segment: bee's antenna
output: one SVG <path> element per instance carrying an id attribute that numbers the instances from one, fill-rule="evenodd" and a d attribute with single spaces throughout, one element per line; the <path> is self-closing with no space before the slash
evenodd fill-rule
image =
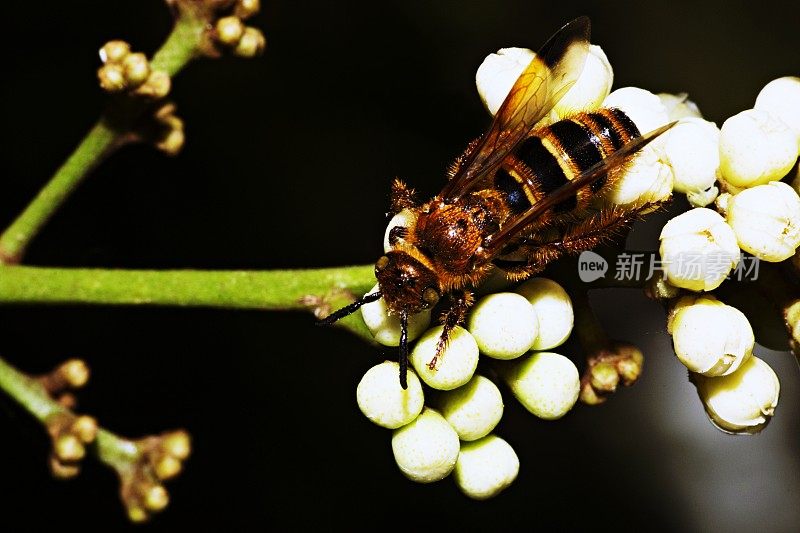
<path id="1" fill-rule="evenodd" d="M 357 310 L 362 306 L 380 299 L 382 295 L 381 291 L 376 291 L 378 292 L 368 294 L 348 305 L 338 310 L 324 318 L 317 321 L 317 325 L 324 326 L 330 325 L 343 318 L 351 314 Z"/>
<path id="2" fill-rule="evenodd" d="M 400 322 L 401 328 L 399 348 L 399 357 L 400 379 L 400 383 L 403 390 L 407 389 L 408 348 L 408 314 L 405 310 L 400 313 Z"/>

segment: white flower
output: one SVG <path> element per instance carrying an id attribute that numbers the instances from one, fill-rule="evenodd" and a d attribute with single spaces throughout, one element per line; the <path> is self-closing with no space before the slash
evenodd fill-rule
<path id="1" fill-rule="evenodd" d="M 458 436 L 454 430 L 438 412 L 426 407 L 423 412 L 412 422 L 398 429 L 394 430 L 392 438 L 392 448 L 395 460 L 400 469 L 405 476 L 414 481 L 425 483 L 437 481 L 449 475 L 455 466 L 460 449 Z"/>
<path id="2" fill-rule="evenodd" d="M 703 119 L 702 115 L 698 107 L 693 101 L 689 100 L 685 93 L 681 94 L 659 93 L 658 96 L 661 102 L 665 107 L 670 121 L 678 120 L 691 117 Z"/>
<path id="3" fill-rule="evenodd" d="M 704 208 L 695 208 L 672 219 L 662 228 L 660 251 L 662 269 L 667 281 L 674 286 L 697 291 L 710 291 L 720 286 L 731 270 L 738 264 L 740 253 L 733 230 L 717 212 Z"/>
<path id="4" fill-rule="evenodd" d="M 520 356 L 530 349 L 537 337 L 539 330 L 539 322 L 536 312 L 533 307 L 523 296 L 513 293 L 496 293 L 479 299 L 469 315 L 467 323 L 467 330 L 474 336 L 481 353 L 497 359 L 512 359 Z"/>
<path id="5" fill-rule="evenodd" d="M 564 117 L 581 111 L 598 109 L 609 94 L 613 83 L 613 70 L 602 48 L 596 45 L 590 45 L 584 68 L 577 81 L 569 91 L 559 100 L 554 109 L 558 117 Z"/>
<path id="6" fill-rule="evenodd" d="M 566 291 L 556 282 L 545 278 L 532 278 L 518 287 L 515 292 L 525 297 L 534 308 L 538 317 L 539 333 L 531 349 L 536 350 L 547 350 L 558 346 L 564 343 L 571 333 L 574 322 L 574 314 L 570 298 Z"/>
<path id="7" fill-rule="evenodd" d="M 384 299 L 380 298 L 374 302 L 363 305 L 360 309 L 364 322 L 377 342 L 386 346 L 399 346 L 400 336 L 400 321 L 398 315 L 390 315 Z M 408 340 L 416 339 L 428 326 L 430 322 L 430 309 L 409 316 L 408 325 Z M 377 283 L 367 294 L 372 294 L 380 288 Z"/>
<path id="8" fill-rule="evenodd" d="M 494 435 L 489 435 L 477 441 L 462 443 L 461 449 L 454 473 L 454 477 L 458 486 L 464 494 L 473 499 L 484 500 L 497 495 L 516 479 L 519 469 L 519 459 L 511 446 L 504 440 Z"/>
<path id="9" fill-rule="evenodd" d="M 623 174 L 608 187 L 604 187 L 605 191 L 604 196 L 605 200 L 614 204 L 633 208 L 648 203 L 655 203 L 669 199 L 673 189 L 673 176 L 672 169 L 660 159 L 660 155 L 652 144 L 642 149 L 635 157 Z"/>
<path id="10" fill-rule="evenodd" d="M 513 48 L 504 48 L 486 57 L 476 72 L 476 83 L 478 92 L 486 108 L 491 114 L 495 115 L 520 75 L 535 57 L 535 53 L 529 49 L 511 47 Z"/>
<path id="11" fill-rule="evenodd" d="M 701 399 L 711 420 L 719 427 L 724 430 L 736 432 L 742 431 L 755 432 L 759 431 L 773 414 L 779 399 L 780 383 L 776 374 L 766 362 L 753 356 L 734 373 L 721 377 L 712 377 L 696 376 L 695 381 Z"/>
<path id="12" fill-rule="evenodd" d="M 408 388 L 404 391 L 399 384 L 399 363 L 391 361 L 385 361 L 367 371 L 359 383 L 357 389 L 357 402 L 362 413 L 374 423 L 383 427 L 394 429 L 409 423 L 416 418 L 423 409 L 424 399 L 422 387 L 418 378 L 412 370 L 407 373 Z"/>
<path id="13" fill-rule="evenodd" d="M 798 133 L 793 130 L 784 122 L 765 111 L 750 108 L 726 120 L 721 128 L 720 145 L 720 169 L 724 181 L 735 189 L 747 188 L 780 179 L 787 174 L 794 164 L 798 156 Z"/>
<path id="14" fill-rule="evenodd" d="M 727 222 L 733 230 L 741 248 L 746 251 L 765 261 L 776 262 L 782 261 L 792 256 L 800 245 L 800 198 L 793 188 L 785 183 L 776 181 L 747 189 L 733 196 L 723 198 L 719 205 L 726 210 Z"/>
<path id="15" fill-rule="evenodd" d="M 758 94 L 754 107 L 755 109 L 765 111 L 784 122 L 800 135 L 800 77 L 794 76 L 787 76 L 770 81 Z"/>
<path id="16" fill-rule="evenodd" d="M 683 119 L 666 134 L 662 149 L 664 161 L 671 167 L 674 179 L 673 184 L 673 191 L 687 194 L 689 201 L 696 206 L 704 206 L 713 201 L 718 191 L 714 185 L 718 175 L 720 162 L 719 155 L 719 142 L 720 132 L 715 123 L 692 117 Z M 713 193 L 707 193 L 708 189 L 713 189 Z"/>
<path id="17" fill-rule="evenodd" d="M 410 361 L 420 378 L 431 387 L 441 390 L 451 390 L 467 383 L 472 377 L 477 367 L 479 356 L 478 346 L 472 335 L 462 327 L 456 326 L 451 333 L 448 344 L 438 360 L 434 369 L 429 368 L 429 364 L 435 356 L 437 344 L 443 330 L 443 326 L 437 326 L 427 331 L 416 344 L 410 356 Z"/>
<path id="18" fill-rule="evenodd" d="M 669 119 L 667 109 L 658 96 L 644 89 L 633 87 L 625 87 L 614 90 L 604 101 L 602 106 L 620 109 L 635 123 L 641 134 L 645 134 L 668 123 Z"/>
<path id="19" fill-rule="evenodd" d="M 491 380 L 476 374 L 468 383 L 454 390 L 442 394 L 439 401 L 440 412 L 456 431 L 462 441 L 472 441 L 483 437 L 490 433 L 501 419 L 504 408 L 502 396 L 498 388 Z"/>
<path id="20" fill-rule="evenodd" d="M 710 296 L 695 297 L 689 296 L 680 299 L 671 312 L 667 330 L 672 334 L 675 352 L 679 359 L 690 371 L 709 376 L 721 376 L 733 373 L 751 356 L 755 340 L 752 328 L 746 317 L 737 309 L 721 302 Z"/>
<path id="21" fill-rule="evenodd" d="M 514 395 L 530 412 L 542 419 L 554 420 L 562 417 L 573 407 L 578 398 L 580 387 L 578 369 L 567 357 L 551 352 L 538 352 L 524 358 L 497 367 Z"/>
<path id="22" fill-rule="evenodd" d="M 535 52 L 524 48 L 505 48 L 486 57 L 476 72 L 476 83 L 479 94 L 486 108 L 494 116 L 520 75 L 535 57 Z M 609 93 L 613 80 L 613 71 L 603 50 L 598 45 L 590 45 L 584 68 L 576 83 L 554 106 L 555 119 L 561 118 L 577 111 L 598 108 Z"/>

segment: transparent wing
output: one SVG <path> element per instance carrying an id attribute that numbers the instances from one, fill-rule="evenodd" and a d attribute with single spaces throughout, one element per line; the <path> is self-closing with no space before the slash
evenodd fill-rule
<path id="1" fill-rule="evenodd" d="M 583 70 L 589 46 L 590 22 L 587 17 L 580 17 L 567 24 L 552 36 L 539 51 L 514 84 L 497 113 L 490 127 L 456 173 L 443 189 L 441 197 L 451 199 L 456 198 L 468 191 L 483 178 L 498 167 L 508 155 L 531 131 L 534 127 L 575 83 Z"/>

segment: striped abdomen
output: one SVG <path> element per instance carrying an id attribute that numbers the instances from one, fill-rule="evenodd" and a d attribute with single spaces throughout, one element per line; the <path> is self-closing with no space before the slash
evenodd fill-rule
<path id="1" fill-rule="evenodd" d="M 632 120 L 620 110 L 611 108 L 587 113 L 580 113 L 535 131 L 506 159 L 494 177 L 494 187 L 504 193 L 511 211 L 517 213 L 524 212 L 539 199 L 571 180 L 621 147 L 640 134 Z M 603 187 L 606 181 L 605 177 L 580 190 L 571 198 L 556 205 L 552 211 L 563 213 L 587 206 L 593 194 Z"/>

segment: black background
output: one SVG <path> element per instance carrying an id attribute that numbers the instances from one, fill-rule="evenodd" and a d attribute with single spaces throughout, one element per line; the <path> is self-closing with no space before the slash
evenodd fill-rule
<path id="1" fill-rule="evenodd" d="M 0 351 L 13 363 L 31 372 L 45 371 L 66 357 L 85 357 L 95 373 L 80 406 L 110 428 L 131 437 L 184 426 L 194 435 L 194 453 L 183 476 L 168 486 L 174 502 L 147 529 L 176 531 L 183 528 L 247 530 L 300 526 L 577 529 L 605 525 L 621 528 L 790 531 L 800 523 L 800 385 L 796 364 L 788 354 L 756 347 L 782 377 L 782 400 L 773 423 L 758 437 L 728 437 L 708 423 L 664 332 L 663 311 L 634 291 L 595 295 L 599 312 L 612 335 L 639 343 L 648 358 L 641 382 L 598 409 L 579 406 L 559 423 L 538 421 L 510 399 L 498 430 L 516 449 L 523 464 L 516 484 L 495 500 L 481 504 L 462 497 L 450 479 L 426 487 L 405 480 L 393 464 L 388 431 L 371 425 L 356 408 L 355 387 L 363 372 L 384 355 L 345 333 L 314 328 L 308 315 L 209 310 L 6 307 L 0 310 Z M 602 45 L 615 69 L 615 87 L 634 85 L 657 91 L 688 91 L 708 118 L 718 122 L 752 105 L 759 88 L 773 78 L 800 72 L 800 8 L 788 2 L 649 3 L 496 1 L 492 2 L 264 1 L 264 12 L 252 22 L 266 31 L 267 55 L 254 61 L 231 59 L 195 62 L 175 80 L 173 96 L 187 125 L 188 142 L 182 155 L 172 160 L 145 146 L 127 147 L 93 173 L 30 248 L 28 263 L 42 265 L 162 268 L 267 268 L 326 266 L 373 261 L 379 252 L 390 179 L 402 175 L 427 196 L 439 189 L 445 164 L 488 122 L 474 88 L 474 71 L 487 53 L 504 46 L 538 47 L 558 26 L 583 13 L 593 18 L 593 42 Z M 91 126 L 106 101 L 95 84 L 96 50 L 109 38 L 123 38 L 151 54 L 169 30 L 170 16 L 160 0 L 16 2 L 4 4 L 2 109 L 5 135 L 0 193 L 0 225 L 11 221 Z M 126 526 L 112 473 L 88 460 L 79 479 L 61 483 L 50 478 L 45 461 L 49 444 L 42 429 L 8 399 L 0 397 L 0 526 L 96 525 L 110 531 Z M 636 246 L 653 248 L 664 217 L 636 230 Z M 569 345 L 562 350 L 578 362 L 579 354 Z"/>

